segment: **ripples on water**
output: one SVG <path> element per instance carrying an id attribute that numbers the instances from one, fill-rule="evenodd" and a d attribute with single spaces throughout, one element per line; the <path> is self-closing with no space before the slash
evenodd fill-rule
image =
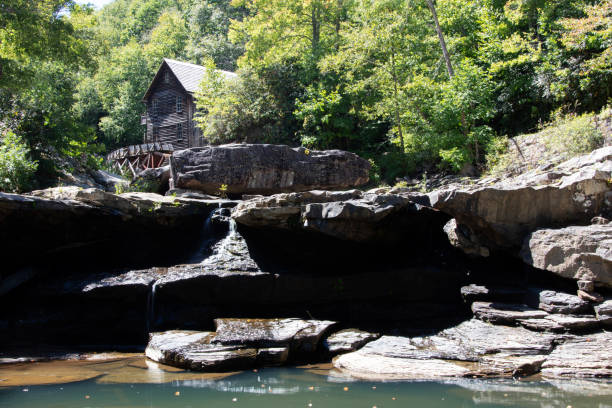
<path id="1" fill-rule="evenodd" d="M 0 366 L 0 384 L 9 385 L 0 388 L 0 407 L 96 408 L 143 407 L 153 408 L 240 407 L 327 407 L 331 408 L 378 407 L 493 407 L 612 407 L 612 382 L 575 381 L 452 380 L 445 382 L 375 382 L 353 381 L 323 367 L 311 369 L 299 368 L 270 368 L 231 374 L 202 374 L 188 372 L 156 364 L 138 357 L 108 361 L 67 361 L 21 364 Z"/>

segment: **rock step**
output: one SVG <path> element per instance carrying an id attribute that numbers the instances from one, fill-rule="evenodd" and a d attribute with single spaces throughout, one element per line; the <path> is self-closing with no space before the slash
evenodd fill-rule
<path id="1" fill-rule="evenodd" d="M 609 316 L 579 315 L 551 314 L 543 310 L 535 309 L 523 304 L 512 304 L 488 302 L 474 302 L 472 305 L 472 310 L 476 318 L 494 324 L 501 325 L 516 326 L 520 325 L 531 330 L 540 331 L 559 331 L 578 332 L 598 329 L 609 322 Z"/>
<path id="2" fill-rule="evenodd" d="M 471 303 L 475 301 L 521 301 L 524 297 L 526 293 L 526 290 L 522 288 L 507 286 L 503 286 L 470 284 L 461 288 L 460 291 L 462 297 L 466 303 Z"/>
<path id="3" fill-rule="evenodd" d="M 342 373 L 351 377 L 368 380 L 409 380 L 422 379 L 433 380 L 451 377 L 522 377 L 541 372 L 545 378 L 570 377 L 612 377 L 612 334 L 603 332 L 585 336 L 574 336 L 546 333 L 536 333 L 521 327 L 496 326 L 476 319 L 472 319 L 433 335 L 421 337 L 384 336 L 357 351 L 336 357 L 333 362 L 334 367 Z"/>
<path id="4" fill-rule="evenodd" d="M 366 343 L 377 338 L 378 334 L 373 334 L 354 329 L 341 331 L 323 340 L 337 323 L 330 321 L 291 319 L 215 319 L 216 332 L 183 331 L 177 330 L 151 334 L 145 353 L 148 358 L 160 363 L 197 371 L 222 371 L 247 369 L 253 367 L 282 365 L 289 361 L 315 360 L 321 356 L 326 356 L 352 351 Z"/>

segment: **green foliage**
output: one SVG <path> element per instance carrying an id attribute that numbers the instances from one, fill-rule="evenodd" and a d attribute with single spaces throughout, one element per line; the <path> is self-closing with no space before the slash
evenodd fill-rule
<path id="1" fill-rule="evenodd" d="M 295 135 L 297 124 L 293 115 L 298 88 L 299 70 L 288 65 L 275 65 L 258 71 L 252 70 L 240 70 L 238 78 L 226 80 L 221 84 L 214 74 L 213 65 L 208 65 L 207 76 L 200 85 L 200 89 L 197 95 L 198 120 L 205 140 L 214 144 L 234 142 L 251 143 L 282 143 L 295 144 Z"/>
<path id="2" fill-rule="evenodd" d="M 582 115 L 560 115 L 534 135 L 518 136 L 518 138 L 527 137 L 534 138 L 538 144 L 544 147 L 545 151 L 537 163 L 530 163 L 536 165 L 540 162 L 550 162 L 554 159 L 558 162 L 578 155 L 586 153 L 603 146 L 604 137 L 597 127 L 594 114 L 584 114 Z M 509 142 L 507 138 L 494 138 L 487 146 L 487 155 L 488 173 L 498 175 L 508 170 L 511 166 L 515 165 L 517 160 L 523 160 L 516 153 L 508 149 Z"/>
<path id="3" fill-rule="evenodd" d="M 0 140 L 0 191 L 15 192 L 29 191 L 35 172 L 39 164 L 29 158 L 30 153 L 28 148 L 21 138 L 12 132 L 6 130 L 3 134 Z"/>
<path id="4" fill-rule="evenodd" d="M 546 145 L 550 150 L 562 153 L 566 157 L 571 157 L 588 152 L 603 145 L 603 136 L 596 126 L 593 119 L 593 115 L 589 114 L 584 114 L 578 116 L 572 115 L 565 117 L 558 118 L 547 127 L 541 131 L 539 137 Z"/>
<path id="5" fill-rule="evenodd" d="M 508 138 L 504 137 L 496 137 L 491 140 L 487 146 L 486 156 L 487 172 L 493 174 L 499 174 L 505 170 L 511 163 L 512 159 L 508 153 Z"/>
<path id="6" fill-rule="evenodd" d="M 459 172 L 464 165 L 469 162 L 469 153 L 467 150 L 456 147 L 453 147 L 449 149 L 443 149 L 439 150 L 439 154 L 441 159 L 441 167 L 449 169 L 455 172 Z"/>
<path id="7" fill-rule="evenodd" d="M 223 198 L 227 198 L 228 185 L 226 184 L 221 184 L 219 188 L 218 193 L 219 197 Z"/>
<path id="8" fill-rule="evenodd" d="M 198 120 L 206 141 L 213 143 L 240 142 L 288 143 L 313 149 L 342 148 L 374 160 L 373 179 L 392 183 L 398 177 L 436 167 L 457 172 L 466 164 L 492 168 L 503 165 L 503 136 L 529 132 L 557 117 L 572 118 L 554 121 L 554 137 L 543 131 L 540 135 L 550 148 L 573 154 L 597 145 L 599 138 L 581 114 L 600 110 L 612 97 L 612 0 L 438 0 L 434 2 L 453 70 L 447 70 L 431 11 L 426 0 L 116 0 L 99 11 L 64 0 L 8 0 L 0 3 L 0 125 L 19 135 L 39 165 L 37 175 L 54 171 L 50 158 L 61 156 L 92 162 L 93 154 L 142 141 L 141 114 L 146 110 L 141 100 L 164 56 L 206 65 L 209 72 L 197 96 Z M 223 81 L 214 69 L 235 70 L 239 67 L 237 80 Z"/>

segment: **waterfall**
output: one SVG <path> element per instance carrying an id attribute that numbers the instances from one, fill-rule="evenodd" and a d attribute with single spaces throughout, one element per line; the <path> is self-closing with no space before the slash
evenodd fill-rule
<path id="1" fill-rule="evenodd" d="M 221 207 L 221 203 L 219 203 L 218 208 L 210 212 L 205 221 L 203 227 L 202 231 L 200 235 L 200 244 L 193 255 L 188 258 L 185 263 L 194 264 L 202 262 L 209 254 L 208 252 L 211 245 L 216 239 L 215 237 L 215 233 L 212 222 L 213 217 Z"/>
<path id="2" fill-rule="evenodd" d="M 153 331 L 154 331 L 155 319 L 155 299 L 156 291 L 159 280 L 156 280 L 152 285 L 148 295 L 147 301 L 146 320 L 145 318 L 146 324 L 146 329 L 147 335 Z"/>

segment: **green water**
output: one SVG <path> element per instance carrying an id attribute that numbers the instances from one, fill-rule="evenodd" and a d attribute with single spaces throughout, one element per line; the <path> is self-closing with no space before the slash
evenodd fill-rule
<path id="1" fill-rule="evenodd" d="M 174 380 L 168 383 L 123 383 L 102 383 L 97 379 L 64 384 L 10 387 L 0 388 L 0 407 L 56 408 L 104 408 L 119 407 L 142 408 L 261 407 L 327 407 L 331 408 L 412 407 L 418 408 L 441 407 L 593 407 L 603 408 L 612 406 L 612 384 L 603 382 L 531 382 L 475 380 L 456 380 L 444 383 L 436 382 L 363 382 L 334 377 L 333 373 L 314 372 L 297 368 L 281 369 L 271 368 L 252 372 L 246 372 L 215 380 L 205 379 Z"/>

